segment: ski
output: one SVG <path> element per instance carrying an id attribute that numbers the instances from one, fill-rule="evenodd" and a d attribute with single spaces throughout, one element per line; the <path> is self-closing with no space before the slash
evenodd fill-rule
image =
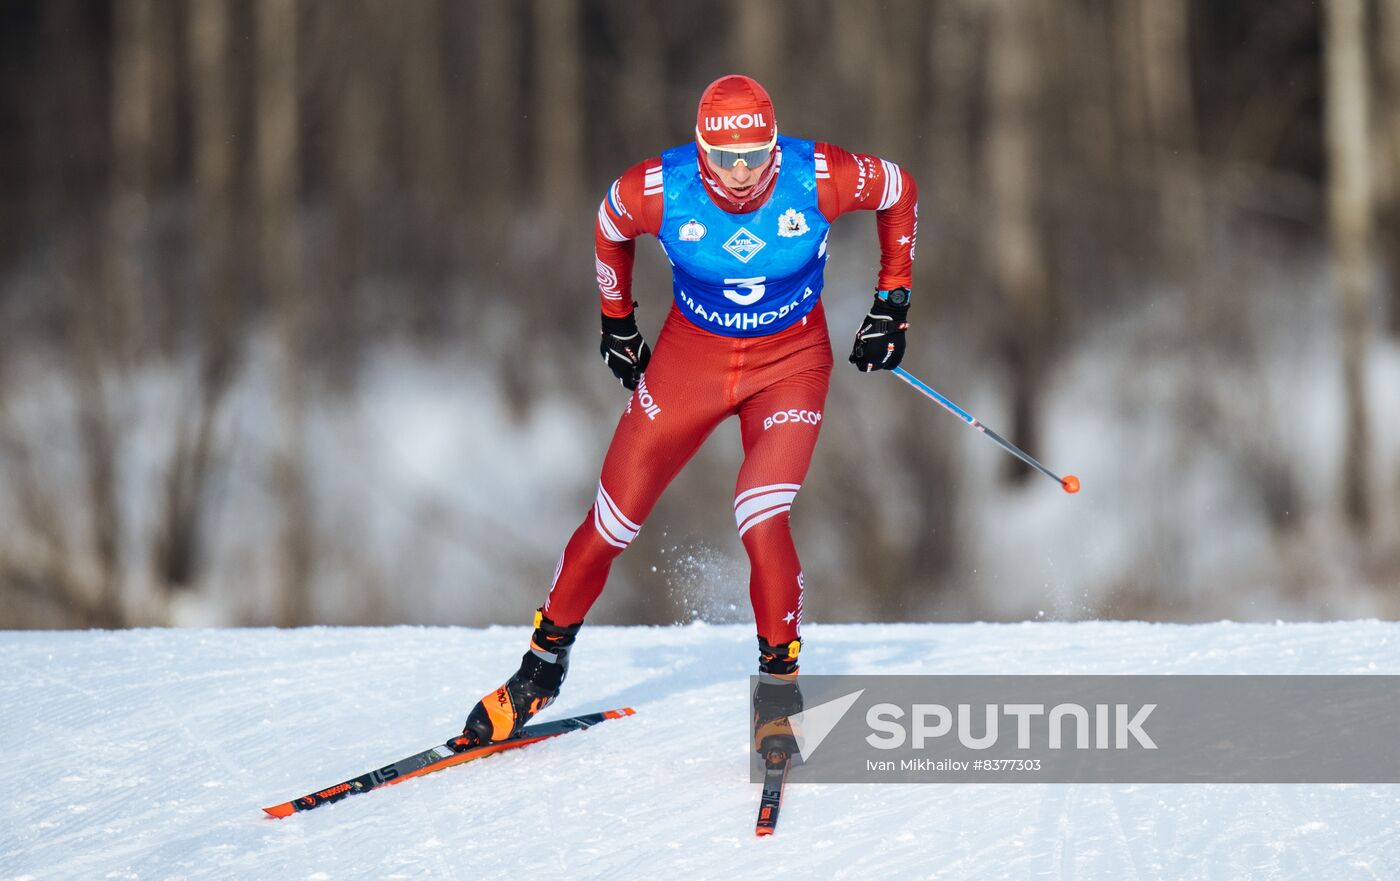
<path id="1" fill-rule="evenodd" d="M 270 816 L 280 818 L 335 802 L 352 795 L 360 794 L 500 752 L 519 748 L 574 731 L 585 729 L 606 720 L 633 715 L 635 711 L 630 707 L 525 726 L 518 735 L 510 739 L 457 751 L 449 744 L 439 745 L 338 784 L 293 800 L 262 809 Z"/>
<path id="2" fill-rule="evenodd" d="M 781 750 L 772 750 L 765 757 L 765 773 L 760 804 L 755 831 L 757 836 L 769 836 L 775 832 L 786 779 L 791 762 L 791 755 Z"/>

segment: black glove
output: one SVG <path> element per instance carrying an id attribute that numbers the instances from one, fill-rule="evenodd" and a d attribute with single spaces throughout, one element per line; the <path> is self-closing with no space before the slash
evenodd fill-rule
<path id="1" fill-rule="evenodd" d="M 900 364 L 905 350 L 905 332 L 908 326 L 909 292 L 908 288 L 897 288 L 890 291 L 879 291 L 870 310 L 857 333 L 849 361 L 863 372 L 878 370 L 892 370 Z"/>
<path id="2" fill-rule="evenodd" d="M 629 390 L 635 390 L 639 379 L 645 371 L 651 356 L 651 350 L 636 325 L 635 310 L 623 318 L 614 318 L 603 313 L 600 352 L 606 364 L 623 386 Z"/>

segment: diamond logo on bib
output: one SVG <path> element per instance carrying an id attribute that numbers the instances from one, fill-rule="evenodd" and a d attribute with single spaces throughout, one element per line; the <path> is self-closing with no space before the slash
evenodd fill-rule
<path id="1" fill-rule="evenodd" d="M 765 246 L 765 242 L 750 232 L 745 228 L 741 227 L 726 241 L 722 247 L 741 262 L 746 263 Z"/>

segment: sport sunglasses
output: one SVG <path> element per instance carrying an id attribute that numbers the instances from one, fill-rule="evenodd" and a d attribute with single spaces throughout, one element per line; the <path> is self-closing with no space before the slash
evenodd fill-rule
<path id="1" fill-rule="evenodd" d="M 697 127 L 696 135 L 699 145 L 713 164 L 722 169 L 729 170 L 741 162 L 751 169 L 761 166 L 767 162 L 777 142 L 776 132 L 766 145 L 745 151 L 735 151 L 713 146 L 707 143 Z"/>

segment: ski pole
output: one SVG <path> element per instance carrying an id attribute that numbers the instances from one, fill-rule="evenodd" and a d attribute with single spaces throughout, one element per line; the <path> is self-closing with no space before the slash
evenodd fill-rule
<path id="1" fill-rule="evenodd" d="M 981 432 L 1023 462 L 1056 481 L 1068 493 L 1078 493 L 1080 486 L 1079 480 L 1075 475 L 1069 474 L 1062 478 L 1055 474 L 1032 457 L 981 423 L 969 413 L 901 367 L 895 367 L 892 372 L 898 377 L 940 405 L 970 426 Z"/>

